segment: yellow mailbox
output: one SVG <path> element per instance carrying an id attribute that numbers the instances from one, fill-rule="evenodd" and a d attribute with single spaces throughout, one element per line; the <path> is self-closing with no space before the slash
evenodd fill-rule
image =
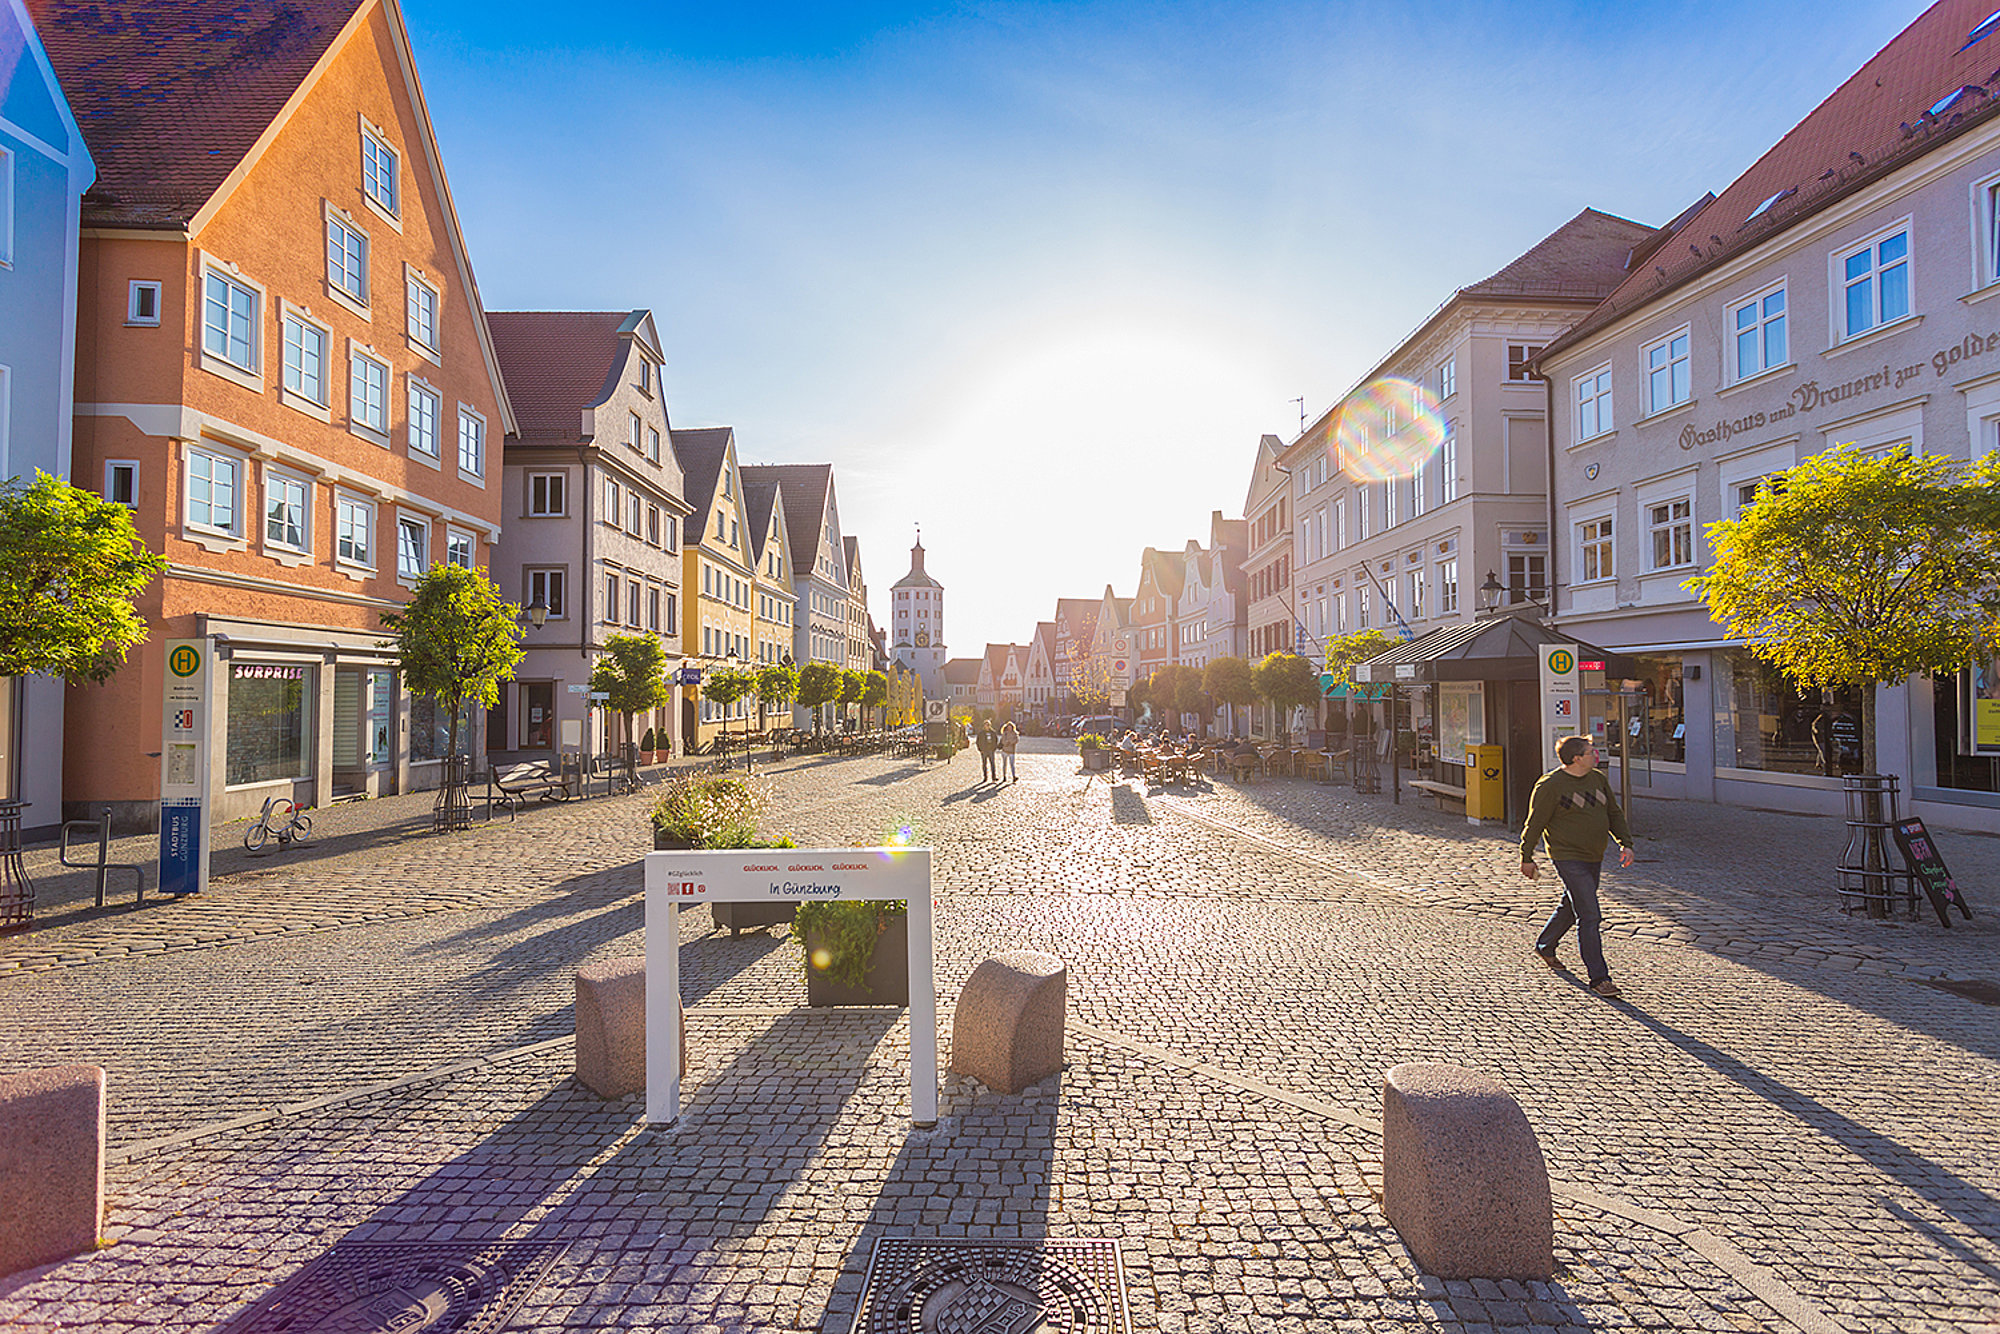
<path id="1" fill-rule="evenodd" d="M 1468 745 L 1466 752 L 1466 812 L 1469 820 L 1490 820 L 1504 822 L 1506 799 L 1504 776 L 1503 745 Z"/>

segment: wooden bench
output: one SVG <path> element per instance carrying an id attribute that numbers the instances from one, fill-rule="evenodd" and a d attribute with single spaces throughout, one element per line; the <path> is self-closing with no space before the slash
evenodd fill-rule
<path id="1" fill-rule="evenodd" d="M 486 815 L 490 821 L 495 801 L 508 807 L 511 820 L 528 798 L 566 800 L 571 795 L 560 774 L 545 760 L 502 766 L 490 766 L 487 774 Z"/>
<path id="2" fill-rule="evenodd" d="M 1408 784 L 1411 788 L 1429 793 L 1439 799 L 1440 808 L 1446 799 L 1453 799 L 1463 803 L 1467 795 L 1466 788 L 1428 780 L 1413 780 Z"/>

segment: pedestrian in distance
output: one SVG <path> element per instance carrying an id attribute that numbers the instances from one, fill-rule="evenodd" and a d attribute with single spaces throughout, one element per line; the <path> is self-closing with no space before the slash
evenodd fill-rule
<path id="1" fill-rule="evenodd" d="M 1011 719 L 1002 726 L 999 736 L 1003 760 L 1003 771 L 1006 776 L 1005 781 L 1018 782 L 1018 776 L 1016 754 L 1020 738 L 1020 733 Z"/>
<path id="2" fill-rule="evenodd" d="M 977 745 L 982 758 L 982 782 L 989 781 L 998 782 L 998 767 L 996 757 L 999 746 L 999 740 L 990 723 L 982 724 L 977 736 Z"/>
<path id="3" fill-rule="evenodd" d="M 1599 890 L 1603 858 L 1609 841 L 1615 838 L 1621 849 L 1620 868 L 1633 865 L 1632 839 L 1626 818 L 1599 766 L 1600 754 L 1589 737 L 1573 735 L 1561 738 L 1555 752 L 1560 765 L 1544 774 L 1533 787 L 1521 840 L 1522 876 L 1537 879 L 1536 846 L 1544 843 L 1564 891 L 1534 946 L 1537 956 L 1551 968 L 1558 967 L 1556 947 L 1574 924 L 1590 990 L 1603 997 L 1619 996 L 1602 953 Z"/>

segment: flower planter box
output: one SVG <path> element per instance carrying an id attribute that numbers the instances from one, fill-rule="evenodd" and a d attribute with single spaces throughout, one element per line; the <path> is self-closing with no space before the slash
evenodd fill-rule
<path id="1" fill-rule="evenodd" d="M 796 914 L 796 904 L 788 902 L 714 902 L 709 905 L 716 927 L 728 929 L 734 938 L 747 929 L 760 929 L 792 922 Z"/>
<path id="2" fill-rule="evenodd" d="M 639 754 L 639 763 L 642 765 L 651 765 L 656 763 L 657 751 L 641 751 Z"/>
<path id="3" fill-rule="evenodd" d="M 687 839 L 672 837 L 655 829 L 653 835 L 654 851 L 688 851 L 695 849 L 695 843 Z"/>
<path id="4" fill-rule="evenodd" d="M 888 1005 L 906 1006 L 909 1002 L 908 914 L 901 914 L 890 918 L 888 928 L 878 936 L 863 987 L 849 987 L 810 965 L 810 960 L 819 943 L 810 931 L 805 938 L 808 1005 L 814 1007 Z"/>
<path id="5" fill-rule="evenodd" d="M 1086 771 L 1108 771 L 1110 764 L 1110 752 L 1102 749 L 1094 749 L 1081 752 L 1082 766 Z"/>

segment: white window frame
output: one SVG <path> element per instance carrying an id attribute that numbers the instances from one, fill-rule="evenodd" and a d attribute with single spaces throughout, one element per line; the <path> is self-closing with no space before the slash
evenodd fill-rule
<path id="1" fill-rule="evenodd" d="M 605 586 L 606 604 L 602 619 L 603 623 L 613 625 L 619 624 L 621 582 L 619 574 L 615 571 L 607 570 L 605 576 Z"/>
<path id="2" fill-rule="evenodd" d="M 1456 421 L 1447 422 L 1445 434 L 1441 442 L 1439 453 L 1440 475 L 1440 505 L 1449 504 L 1457 499 L 1458 491 Z"/>
<path id="3" fill-rule="evenodd" d="M 678 516 L 670 512 L 665 512 L 663 519 L 663 525 L 664 549 L 671 552 L 678 549 Z"/>
<path id="4" fill-rule="evenodd" d="M 326 290 L 332 298 L 365 318 L 371 318 L 370 299 L 370 236 L 347 212 L 326 201 L 324 207 L 324 221 L 326 256 L 325 273 Z M 345 246 L 341 250 L 341 269 L 337 271 L 335 265 L 335 247 L 340 231 L 359 241 L 359 253 L 355 271 L 349 276 Z M 358 294 L 343 282 L 336 273 L 350 277 L 360 285 Z"/>
<path id="5" fill-rule="evenodd" d="M 1648 574 L 1691 568 L 1699 561 L 1695 535 L 1695 497 L 1690 489 L 1647 498 L 1641 503 L 1644 532 L 1643 556 Z M 1657 538 L 1662 533 L 1672 534 L 1684 528 L 1686 541 L 1686 559 L 1662 563 L 1657 560 L 1658 549 Z M 1686 505 L 1686 515 L 1676 516 L 1672 512 L 1675 505 Z M 1663 522 L 1656 516 L 1663 508 L 1668 516 Z M 1673 537 L 1669 536 L 1670 549 L 1675 543 Z"/>
<path id="6" fill-rule="evenodd" d="M 388 139 L 387 135 L 364 118 L 361 123 L 361 182 L 362 194 L 369 207 L 389 221 L 395 222 L 401 219 L 401 153 Z M 371 146 L 387 156 L 389 163 L 389 199 L 385 201 L 375 193 L 369 159 Z"/>
<path id="7" fill-rule="evenodd" d="M 1441 403 L 1456 395 L 1456 357 L 1452 356 L 1444 360 L 1438 367 L 1438 398 Z"/>
<path id="8" fill-rule="evenodd" d="M 134 509 L 138 507 L 140 461 L 131 459 L 111 459 L 105 461 L 103 493 L 106 500 Z M 6 368 L 0 366 L 0 459 L 5 456 L 5 388 Z M 119 500 L 116 493 L 118 488 L 113 480 L 121 474 L 129 477 L 131 500 Z"/>
<path id="9" fill-rule="evenodd" d="M 260 548 L 268 555 L 299 558 L 299 564 L 310 559 L 313 552 L 313 524 L 316 502 L 316 489 L 313 479 L 305 475 L 264 462 L 261 466 L 263 483 L 258 532 Z M 298 489 L 300 540 L 295 542 L 272 537 L 270 532 L 271 514 L 274 495 L 281 487 Z"/>
<path id="10" fill-rule="evenodd" d="M 1691 325 L 1684 325 L 1642 345 L 1640 359 L 1648 416 L 1657 415 L 1692 402 L 1691 355 Z M 1666 378 L 1666 397 L 1663 402 L 1657 395 L 1656 375 L 1663 370 Z M 1681 344 L 1679 356 L 1673 354 L 1676 340 Z M 1662 354 L 1656 365 L 1655 353 Z"/>
<path id="11" fill-rule="evenodd" d="M 125 324 L 132 327 L 159 327 L 162 321 L 163 282 L 136 279 L 129 282 L 128 289 L 128 307 Z M 152 297 L 152 313 L 149 318 L 140 309 L 142 293 Z"/>
<path id="12" fill-rule="evenodd" d="M 405 263 L 406 302 L 406 340 L 419 354 L 434 362 L 441 362 L 441 347 L 442 296 L 440 287 L 432 283 L 417 268 Z M 421 317 L 425 298 L 428 298 L 430 323 L 429 342 L 424 337 Z"/>
<path id="13" fill-rule="evenodd" d="M 337 489 L 334 494 L 334 525 L 333 558 L 336 568 L 373 574 L 379 566 L 378 505 L 372 497 Z M 352 542 L 350 535 L 342 530 L 350 527 L 349 512 L 362 517 L 364 529 L 362 558 L 342 551 L 343 544 Z"/>
<path id="14" fill-rule="evenodd" d="M 440 390 L 414 373 L 406 376 L 406 449 L 410 456 L 431 467 L 442 468 L 441 439 L 444 396 Z M 431 413 L 431 448 L 427 451 L 420 446 L 418 424 L 420 417 L 418 406 L 420 401 L 428 403 Z"/>
<path id="15" fill-rule="evenodd" d="M 477 568 L 477 537 L 472 531 L 447 525 L 445 532 L 445 564 L 467 569 Z M 464 556 L 463 560 L 456 558 L 462 549 Z"/>
<path id="16" fill-rule="evenodd" d="M 605 480 L 605 490 L 602 520 L 609 527 L 616 528 L 620 526 L 623 513 L 623 488 L 616 478 L 607 476 Z"/>
<path id="17" fill-rule="evenodd" d="M 559 566 L 527 567 L 523 572 L 524 606 L 533 604 L 536 594 L 535 582 L 540 581 L 542 602 L 547 609 L 547 620 L 569 620 L 566 581 L 567 568 Z"/>
<path id="18" fill-rule="evenodd" d="M 1572 516 L 1572 530 L 1575 537 L 1575 584 L 1582 585 L 1616 581 L 1616 544 L 1617 524 L 1614 510 L 1605 509 Z M 1593 553 L 1599 558 L 1599 567 L 1596 573 L 1587 572 Z"/>
<path id="19" fill-rule="evenodd" d="M 1430 459 L 1426 458 L 1416 465 L 1411 478 L 1411 519 L 1419 518 L 1430 509 L 1428 492 L 1429 486 Z"/>
<path id="20" fill-rule="evenodd" d="M 1453 556 L 1436 561 L 1436 581 L 1438 592 L 1438 613 L 1439 617 L 1457 614 L 1459 604 L 1458 560 Z"/>
<path id="21" fill-rule="evenodd" d="M 262 319 L 268 294 L 263 286 L 243 276 L 235 265 L 205 258 L 201 266 L 201 318 L 199 322 L 199 363 L 202 368 L 259 393 L 263 393 Z M 225 353 L 213 351 L 209 346 L 209 286 L 211 279 L 240 291 L 251 299 L 247 345 L 248 364 L 236 362 Z M 234 306 L 230 303 L 227 318 L 234 318 Z M 225 342 L 232 336 L 225 332 Z"/>
<path id="22" fill-rule="evenodd" d="M 183 522 L 184 529 L 225 538 L 233 545 L 244 545 L 245 480 L 247 472 L 247 460 L 239 454 L 213 447 L 205 441 L 199 444 L 190 442 L 184 451 Z M 231 490 L 229 522 L 225 525 L 214 523 L 214 467 L 219 463 L 230 470 L 229 486 Z M 209 500 L 199 503 L 194 496 L 197 460 L 206 460 L 209 465 Z M 196 517 L 196 504 L 203 504 L 210 514 L 206 519 Z"/>
<path id="23" fill-rule="evenodd" d="M 348 427 L 351 432 L 385 448 L 389 446 L 390 404 L 392 373 L 388 362 L 369 347 L 350 340 L 349 347 L 348 404 Z M 372 368 L 377 374 L 367 387 L 380 389 L 379 418 L 371 420 L 363 415 L 368 405 L 357 391 L 363 384 L 364 368 Z"/>
<path id="24" fill-rule="evenodd" d="M 1419 564 L 1406 571 L 1410 598 L 1409 615 L 1411 619 L 1419 620 L 1428 619 L 1427 602 L 1426 571 L 1425 565 Z"/>
<path id="25" fill-rule="evenodd" d="M 1830 252 L 1828 261 L 1831 290 L 1829 313 L 1833 326 L 1833 341 L 1837 344 L 1851 342 L 1897 324 L 1917 314 L 1913 218 L 1907 215 L 1865 237 Z M 1907 309 L 1894 316 L 1884 316 L 1881 277 L 1885 269 L 1880 260 L 1879 247 L 1899 234 L 1904 237 L 1904 254 L 1886 268 L 1902 267 Z M 1849 279 L 1847 261 L 1865 252 L 1871 256 L 1867 279 L 1871 285 L 1871 323 L 1857 331 L 1848 325 L 1848 289 L 1862 279 Z"/>
<path id="26" fill-rule="evenodd" d="M 1613 396 L 1612 363 L 1606 362 L 1572 378 L 1570 399 L 1575 441 L 1578 445 L 1610 434 L 1616 429 Z M 1585 432 L 1584 403 L 1592 405 L 1592 430 Z M 1586 387 L 1592 391 L 1585 397 Z"/>
<path id="27" fill-rule="evenodd" d="M 625 531 L 635 538 L 642 538 L 645 500 L 642 494 L 635 489 L 627 489 L 627 507 Z"/>
<path id="28" fill-rule="evenodd" d="M 1727 303 L 1725 329 L 1729 342 L 1725 358 L 1730 383 L 1740 383 L 1793 364 L 1790 322 L 1791 306 L 1788 289 L 1788 279 L 1781 279 Z M 1772 324 L 1783 324 L 1784 359 L 1774 362 L 1768 357 L 1769 329 Z M 1741 356 L 1741 340 L 1746 333 L 1753 336 L 1757 352 L 1758 363 L 1755 370 L 1743 371 Z M 1766 314 L 1763 307 L 1774 296 L 1781 298 L 1783 308 L 1775 315 Z M 1753 323 L 1745 328 L 1737 322 L 1744 309 L 1752 312 Z"/>
<path id="29" fill-rule="evenodd" d="M 15 239 L 14 215 L 15 179 L 14 164 L 15 152 L 0 145 L 0 268 L 13 268 Z"/>
<path id="30" fill-rule="evenodd" d="M 281 367 L 279 379 L 279 400 L 286 405 L 323 421 L 331 422 L 331 363 L 334 350 L 332 329 L 328 325 L 312 316 L 309 310 L 281 299 L 279 329 L 281 353 Z M 300 388 L 294 389 L 290 383 L 292 366 L 290 332 L 293 325 L 317 335 L 319 342 L 319 393 L 317 397 L 306 391 L 302 380 Z"/>
<path id="31" fill-rule="evenodd" d="M 647 441 L 646 455 L 650 462 L 659 463 L 662 459 L 662 434 L 657 427 L 648 425 L 646 429 Z"/>
<path id="32" fill-rule="evenodd" d="M 1507 344 L 1507 373 L 1503 382 L 1511 384 L 1530 384 L 1535 383 L 1534 377 L 1525 373 L 1530 362 L 1544 350 L 1545 345 L 1527 344 Z M 1513 350 L 1518 347 L 1522 349 L 1524 355 L 1518 363 L 1513 359 Z M 1513 374 L 1517 366 L 1524 372 L 1519 375 Z"/>
<path id="33" fill-rule="evenodd" d="M 566 517 L 568 513 L 567 506 L 567 471 L 548 471 L 528 472 L 524 474 L 524 509 L 528 517 Z M 539 479 L 545 482 L 549 479 L 554 479 L 561 503 L 553 508 L 549 507 L 549 487 L 544 485 L 542 498 L 544 508 L 535 509 L 535 484 Z"/>
<path id="34" fill-rule="evenodd" d="M 399 581 L 407 585 L 414 584 L 430 567 L 432 516 L 406 511 L 399 508 L 395 515 L 397 576 Z M 407 561 L 407 540 L 412 533 L 417 535 L 416 568 L 412 569 Z"/>
<path id="35" fill-rule="evenodd" d="M 483 488 L 485 482 L 487 455 L 487 423 L 484 415 L 468 404 L 459 402 L 458 409 L 457 464 L 460 477 L 472 480 Z M 466 467 L 468 426 L 473 429 L 472 452 L 476 467 Z"/>
<path id="36" fill-rule="evenodd" d="M 636 453 L 643 453 L 643 434 L 644 424 L 643 420 L 637 412 L 628 412 L 628 445 Z"/>
<path id="37" fill-rule="evenodd" d="M 643 592 L 644 586 L 639 579 L 628 575 L 626 582 L 626 593 L 627 599 L 625 624 L 634 628 L 640 627 L 643 608 Z"/>

